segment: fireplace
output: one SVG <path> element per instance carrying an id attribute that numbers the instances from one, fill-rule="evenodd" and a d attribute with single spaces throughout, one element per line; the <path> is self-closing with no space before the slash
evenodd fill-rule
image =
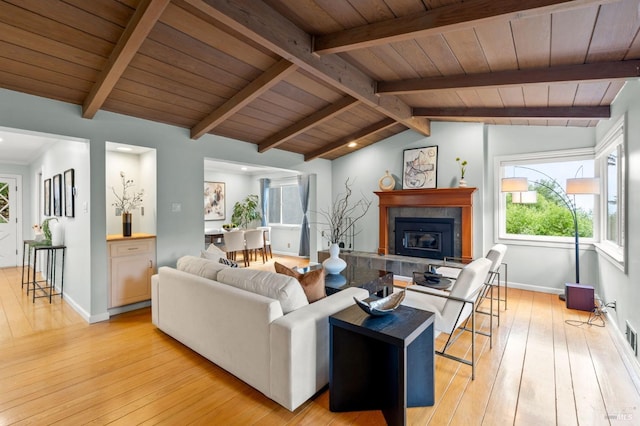
<path id="1" fill-rule="evenodd" d="M 450 218 L 429 218 L 407 217 L 395 217 L 395 254 L 408 256 L 437 259 L 441 259 L 454 256 L 454 219 Z"/>
<path id="2" fill-rule="evenodd" d="M 477 188 L 467 187 L 463 188 L 445 188 L 382 191 L 374 193 L 379 197 L 379 243 L 378 254 L 383 255 L 397 253 L 394 246 L 395 240 L 390 222 L 391 210 L 404 207 L 415 208 L 442 209 L 447 211 L 451 208 L 459 212 L 461 218 L 455 225 L 456 229 L 454 238 L 459 241 L 454 248 L 454 256 L 471 260 L 473 251 L 473 194 Z M 417 214 L 402 214 L 397 216 L 434 217 L 419 213 Z M 438 214 L 437 217 L 453 216 L 450 214 Z"/>

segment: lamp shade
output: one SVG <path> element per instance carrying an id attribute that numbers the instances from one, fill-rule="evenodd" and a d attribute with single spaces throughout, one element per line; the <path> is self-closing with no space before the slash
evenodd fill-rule
<path id="1" fill-rule="evenodd" d="M 599 178 L 571 178 L 566 180 L 566 194 L 600 194 L 600 182 Z"/>
<path id="2" fill-rule="evenodd" d="M 537 203 L 537 191 L 527 191 L 523 192 L 516 192 L 512 193 L 512 204 L 533 204 Z"/>
<path id="3" fill-rule="evenodd" d="M 511 178 L 501 178 L 501 192 L 524 192 L 528 191 L 528 182 L 527 178 L 521 177 L 515 177 Z"/>

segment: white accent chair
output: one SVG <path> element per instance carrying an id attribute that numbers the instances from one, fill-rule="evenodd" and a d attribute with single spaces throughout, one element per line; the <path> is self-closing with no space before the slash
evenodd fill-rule
<path id="1" fill-rule="evenodd" d="M 252 229 L 244 232 L 245 242 L 245 249 L 250 259 L 254 253 L 257 261 L 257 252 L 260 251 L 262 255 L 263 263 L 265 263 L 264 236 L 264 232 L 259 229 Z"/>
<path id="2" fill-rule="evenodd" d="M 476 350 L 475 346 L 476 334 L 488 335 L 492 348 L 493 315 L 489 316 L 489 331 L 481 332 L 477 330 L 475 317 L 477 300 L 485 287 L 485 281 L 488 275 L 492 262 L 484 257 L 473 261 L 462 268 L 449 291 L 441 291 L 418 285 L 410 285 L 406 287 L 405 299 L 402 304 L 415 308 L 435 312 L 434 338 L 441 333 L 445 333 L 449 335 L 445 343 L 441 349 L 436 349 L 436 354 L 464 363 L 472 367 L 472 379 L 475 379 Z M 465 331 L 472 333 L 471 355 L 470 359 L 452 355 L 446 352 Z M 471 323 L 471 328 L 467 327 L 469 318 Z M 489 291 L 493 292 L 493 287 L 489 285 Z"/>
<path id="3" fill-rule="evenodd" d="M 227 254 L 227 258 L 231 260 L 237 261 L 237 253 L 240 252 L 243 256 L 244 266 L 249 266 L 248 257 L 245 246 L 245 232 L 241 230 L 234 230 L 236 231 L 231 231 L 224 234 L 224 241 L 225 251 Z"/>
<path id="4" fill-rule="evenodd" d="M 507 250 L 507 246 L 503 244 L 496 244 L 490 248 L 485 257 L 491 261 L 492 263 L 486 283 L 497 287 L 497 295 L 495 299 L 498 303 L 496 305 L 497 311 L 492 315 L 497 316 L 498 326 L 500 325 L 500 302 L 503 302 L 505 310 L 507 309 L 507 293 L 508 289 L 507 280 L 507 264 L 503 260 Z M 450 263 L 453 262 L 460 262 L 460 258 L 445 257 L 444 262 L 442 267 L 438 268 L 438 272 L 448 277 L 456 278 L 462 266 L 460 263 Z M 486 298 L 489 290 L 487 286 L 480 297 Z M 500 284 L 502 280 L 504 288 L 504 299 L 501 295 Z M 487 314 L 489 313 L 480 309 L 478 312 Z M 500 269 L 504 269 L 504 274 L 501 274 Z"/>

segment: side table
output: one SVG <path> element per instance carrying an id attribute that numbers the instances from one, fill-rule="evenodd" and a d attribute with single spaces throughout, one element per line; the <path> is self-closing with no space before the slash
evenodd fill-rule
<path id="1" fill-rule="evenodd" d="M 370 316 L 354 305 L 329 317 L 330 331 L 330 410 L 335 412 L 371 410 L 380 409 L 389 425 L 406 425 L 406 407 L 429 406 L 434 405 L 434 313 L 400 305 L 394 312 L 384 316 Z"/>
<path id="2" fill-rule="evenodd" d="M 36 298 L 48 297 L 50 304 L 54 295 L 63 297 L 64 275 L 64 267 L 66 246 L 62 245 L 55 246 L 32 240 L 24 240 L 22 280 L 22 285 L 27 284 L 27 294 L 29 294 L 30 286 L 32 287 L 32 301 L 35 303 Z M 61 251 L 60 292 L 55 294 L 56 274 L 58 267 L 58 253 Z M 43 280 L 38 280 L 37 274 L 38 268 L 38 252 L 43 252 L 42 259 L 43 257 L 44 265 L 42 272 Z M 27 278 L 26 283 L 24 278 L 25 260 L 25 251 L 27 254 L 27 260 L 26 264 L 27 270 Z M 33 251 L 33 268 L 32 277 L 30 267 L 32 252 Z"/>

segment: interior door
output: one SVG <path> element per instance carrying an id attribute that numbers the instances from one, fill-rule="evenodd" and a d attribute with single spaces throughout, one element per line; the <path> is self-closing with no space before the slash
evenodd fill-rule
<path id="1" fill-rule="evenodd" d="M 17 208 L 16 179 L 14 178 L 0 176 L 0 267 L 6 267 L 17 266 L 17 249 L 18 245 L 17 236 Z"/>

